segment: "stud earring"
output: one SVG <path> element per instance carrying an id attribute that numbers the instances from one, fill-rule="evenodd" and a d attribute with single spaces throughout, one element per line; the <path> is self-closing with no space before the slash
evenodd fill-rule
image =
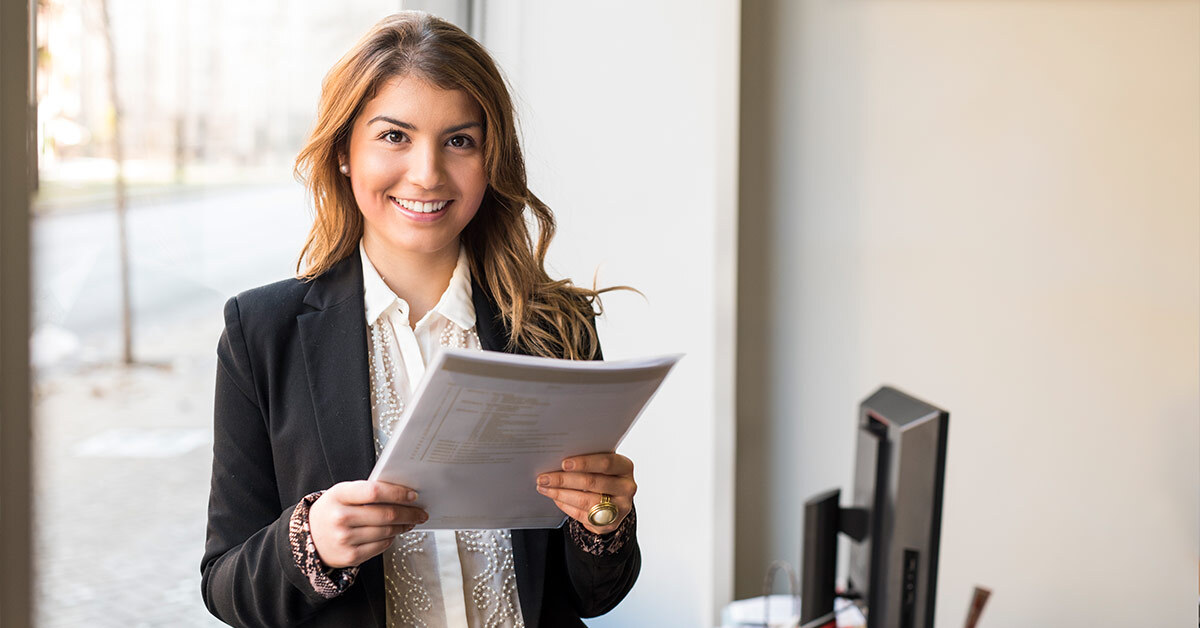
<path id="1" fill-rule="evenodd" d="M 340 172 L 344 175 L 349 175 L 350 169 L 348 164 L 342 163 L 339 168 Z"/>

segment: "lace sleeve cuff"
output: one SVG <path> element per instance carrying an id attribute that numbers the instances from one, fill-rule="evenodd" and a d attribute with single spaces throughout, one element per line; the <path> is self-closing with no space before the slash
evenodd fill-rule
<path id="1" fill-rule="evenodd" d="M 304 497 L 295 508 L 289 522 L 289 540 L 293 558 L 297 566 L 306 577 L 313 588 L 319 595 L 327 599 L 338 596 L 353 584 L 358 572 L 358 567 L 328 569 L 322 562 L 312 541 L 309 523 L 309 514 L 311 506 L 324 491 L 317 491 Z"/>
<path id="2" fill-rule="evenodd" d="M 569 535 L 575 545 L 586 553 L 596 556 L 605 556 L 618 553 L 636 534 L 636 512 L 634 508 L 613 532 L 601 535 L 593 533 L 576 520 L 570 519 L 568 523 Z"/>

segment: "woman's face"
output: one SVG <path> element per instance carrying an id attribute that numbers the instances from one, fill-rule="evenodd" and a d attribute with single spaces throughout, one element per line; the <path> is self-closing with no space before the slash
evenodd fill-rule
<path id="1" fill-rule="evenodd" d="M 487 184 L 482 144 L 484 139 L 483 112 L 463 90 L 443 90 L 417 77 L 401 76 L 387 80 L 352 123 L 348 152 L 344 159 L 358 207 L 364 216 L 364 235 L 370 247 L 382 246 L 392 254 L 436 254 L 457 256 L 459 235 L 474 216 L 482 200 Z"/>

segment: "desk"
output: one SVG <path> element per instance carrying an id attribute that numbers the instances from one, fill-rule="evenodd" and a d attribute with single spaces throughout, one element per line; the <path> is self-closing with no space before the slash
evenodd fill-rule
<path id="1" fill-rule="evenodd" d="M 799 608 L 797 602 L 798 598 L 788 595 L 779 594 L 733 601 L 723 609 L 721 628 L 747 628 L 754 626 L 761 628 L 767 618 L 764 614 L 768 615 L 771 622 L 769 628 L 796 628 L 799 624 Z M 865 619 L 861 612 L 848 600 L 837 598 L 834 607 L 838 609 L 837 620 L 837 628 L 865 628 Z"/>

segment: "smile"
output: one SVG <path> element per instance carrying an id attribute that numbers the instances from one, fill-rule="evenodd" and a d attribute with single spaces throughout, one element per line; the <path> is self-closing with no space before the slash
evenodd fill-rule
<path id="1" fill-rule="evenodd" d="M 426 202 L 388 197 L 392 202 L 400 207 L 415 213 L 429 214 L 438 212 L 445 208 L 451 201 L 447 200 Z"/>

